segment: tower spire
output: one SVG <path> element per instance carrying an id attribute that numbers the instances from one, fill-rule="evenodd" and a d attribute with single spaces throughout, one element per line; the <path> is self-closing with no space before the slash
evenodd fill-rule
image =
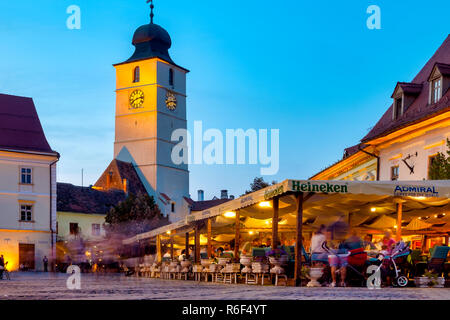
<path id="1" fill-rule="evenodd" d="M 150 7 L 151 11 L 150 16 L 151 24 L 153 24 L 153 20 L 154 16 L 153 9 L 154 9 L 153 0 L 147 0 L 147 3 L 150 3 Z"/>

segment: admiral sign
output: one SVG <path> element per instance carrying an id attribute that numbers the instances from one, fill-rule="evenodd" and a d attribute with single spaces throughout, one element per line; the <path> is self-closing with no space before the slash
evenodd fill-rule
<path id="1" fill-rule="evenodd" d="M 439 197 L 439 193 L 436 190 L 434 186 L 426 186 L 428 187 L 420 186 L 396 186 L 394 191 L 394 195 L 397 196 L 401 196 L 422 197 Z"/>

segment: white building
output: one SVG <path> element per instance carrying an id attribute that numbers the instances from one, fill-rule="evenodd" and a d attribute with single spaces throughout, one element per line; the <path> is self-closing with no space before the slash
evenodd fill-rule
<path id="1" fill-rule="evenodd" d="M 0 229 L 0 252 L 8 263 L 8 270 L 16 270 L 22 265 L 32 270 L 43 270 L 43 259 L 46 255 L 50 262 L 55 255 L 56 227 L 56 163 L 59 158 L 59 154 L 51 149 L 46 139 L 32 99 L 21 97 L 0 94 Z"/>

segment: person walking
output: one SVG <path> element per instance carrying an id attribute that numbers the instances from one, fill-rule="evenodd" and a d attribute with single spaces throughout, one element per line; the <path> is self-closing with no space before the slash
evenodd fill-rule
<path id="1" fill-rule="evenodd" d="M 0 258 L 0 280 L 4 279 L 3 278 L 3 273 L 5 268 L 5 264 L 3 255 L 1 255 Z"/>
<path id="2" fill-rule="evenodd" d="M 44 255 L 43 262 L 44 268 L 44 272 L 48 272 L 48 258 L 45 256 Z"/>

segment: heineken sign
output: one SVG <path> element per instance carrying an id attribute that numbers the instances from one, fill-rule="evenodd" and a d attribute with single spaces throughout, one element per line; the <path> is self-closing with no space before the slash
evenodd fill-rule
<path id="1" fill-rule="evenodd" d="M 327 193 L 348 193 L 348 185 L 336 184 L 331 183 L 327 182 L 325 183 L 321 182 L 315 183 L 301 181 L 297 181 L 293 180 L 292 183 L 292 191 L 304 192 Z"/>

